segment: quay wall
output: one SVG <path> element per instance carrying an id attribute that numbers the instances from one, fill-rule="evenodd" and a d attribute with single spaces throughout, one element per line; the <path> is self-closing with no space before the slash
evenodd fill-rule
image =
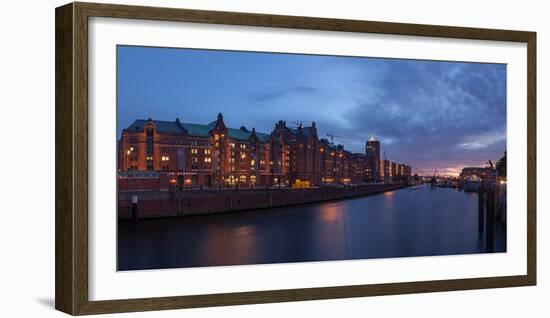
<path id="1" fill-rule="evenodd" d="M 153 218 L 221 213 L 257 209 L 288 206 L 370 195 L 403 188 L 406 184 L 397 183 L 393 184 L 384 184 L 338 187 L 325 187 L 302 189 L 237 189 L 170 191 L 154 191 L 118 192 L 118 219 L 132 219 L 132 196 L 138 196 L 137 211 L 138 218 Z"/>

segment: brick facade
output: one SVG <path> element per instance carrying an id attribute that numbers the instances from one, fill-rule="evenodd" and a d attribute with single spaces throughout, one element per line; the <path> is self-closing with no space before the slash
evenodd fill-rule
<path id="1" fill-rule="evenodd" d="M 256 132 L 253 127 L 251 131 L 245 127 L 229 128 L 225 124 L 221 113 L 216 120 L 206 125 L 185 123 L 178 119 L 174 121 L 138 120 L 122 131 L 122 136 L 118 143 L 119 150 L 119 188 L 136 189 L 136 182 L 130 180 L 132 176 L 139 176 L 135 172 L 153 171 L 159 173 L 161 182 L 176 187 L 204 187 L 209 188 L 241 186 L 245 187 L 280 186 L 295 186 L 300 184 L 310 186 L 326 183 L 360 183 L 382 179 L 382 174 L 378 174 L 378 178 L 372 177 L 372 173 L 381 169 L 379 154 L 379 142 L 377 152 L 369 152 L 368 145 L 366 154 L 352 153 L 344 149 L 344 145 L 335 145 L 325 139 L 319 139 L 314 121 L 310 126 L 301 125 L 296 128 L 288 128 L 285 121 L 278 121 L 270 134 Z M 394 175 L 403 174 L 409 170 L 396 164 L 387 166 Z M 155 188 L 155 183 L 151 179 L 135 177 L 146 181 L 142 182 Z M 373 161 L 376 168 L 372 168 Z"/>

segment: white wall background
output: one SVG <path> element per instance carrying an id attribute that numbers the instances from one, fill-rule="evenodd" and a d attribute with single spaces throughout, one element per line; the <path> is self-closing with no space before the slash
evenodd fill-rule
<path id="1" fill-rule="evenodd" d="M 2 41 L 0 52 L 0 116 L 2 131 L 0 139 L 0 273 L 0 317 L 60 317 L 64 315 L 53 310 L 54 296 L 54 8 L 66 2 L 49 0 L 45 1 L 13 1 L 3 3 L 0 20 L 0 34 Z M 420 1 L 367 1 L 247 0 L 219 1 L 210 0 L 152 1 L 102 1 L 109 2 L 202 9 L 238 11 L 403 22 L 527 30 L 538 32 L 538 253 L 539 283 L 537 287 L 516 288 L 332 300 L 141 313 L 132 314 L 137 317 L 174 317 L 184 315 L 190 317 L 253 317 L 310 316 L 326 317 L 341 316 L 358 317 L 371 316 L 476 317 L 480 316 L 511 317 L 549 317 L 550 274 L 546 271 L 550 251 L 547 247 L 550 237 L 544 230 L 550 225 L 546 213 L 550 205 L 549 188 L 542 180 L 550 178 L 550 173 L 544 164 L 550 160 L 550 144 L 543 139 L 550 134 L 550 112 L 542 106 L 548 102 L 549 95 L 544 88 L 550 85 L 550 73 L 546 59 L 550 54 L 550 25 L 544 1 Z"/>

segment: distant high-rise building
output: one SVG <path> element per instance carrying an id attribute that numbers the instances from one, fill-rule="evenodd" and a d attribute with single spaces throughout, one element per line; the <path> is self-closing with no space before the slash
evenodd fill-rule
<path id="1" fill-rule="evenodd" d="M 371 137 L 366 143 L 366 149 L 365 153 L 366 157 L 365 171 L 367 181 L 374 182 L 379 182 L 381 174 L 380 173 L 380 142 L 373 137 Z"/>

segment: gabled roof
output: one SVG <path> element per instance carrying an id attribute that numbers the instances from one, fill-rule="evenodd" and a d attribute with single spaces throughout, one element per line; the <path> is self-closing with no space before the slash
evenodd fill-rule
<path id="1" fill-rule="evenodd" d="M 213 129 L 216 123 L 215 121 L 207 125 L 198 124 L 184 123 L 176 121 L 172 121 L 152 120 L 153 124 L 155 125 L 156 129 L 159 133 L 188 135 L 192 136 L 201 137 L 209 137 L 209 131 Z M 132 132 L 143 131 L 149 120 L 137 120 L 127 128 L 126 127 L 126 131 Z"/>
<path id="2" fill-rule="evenodd" d="M 229 138 L 235 139 L 237 140 L 246 141 L 250 138 L 251 132 L 240 129 L 229 128 L 227 129 Z"/>
<path id="3" fill-rule="evenodd" d="M 168 121 L 159 121 L 155 120 L 153 122 L 158 132 L 162 133 L 175 134 L 185 134 L 184 128 L 176 122 Z M 135 132 L 144 130 L 148 120 L 137 120 L 126 129 L 126 130 L 130 132 Z"/>
<path id="4" fill-rule="evenodd" d="M 210 137 L 209 131 L 211 131 L 216 125 L 216 121 L 214 121 L 207 125 L 198 124 L 182 123 L 181 124 L 187 131 L 188 135 L 192 136 L 201 137 L 206 137 L 206 138 Z"/>
<path id="5" fill-rule="evenodd" d="M 256 136 L 257 136 L 260 142 L 265 142 L 269 141 L 269 140 L 271 136 L 272 135 L 268 134 L 256 132 Z"/>
<path id="6" fill-rule="evenodd" d="M 309 126 L 300 128 L 295 128 L 291 131 L 296 135 L 300 135 L 300 134 L 304 135 L 308 138 L 311 138 L 313 135 L 314 130 L 313 127 Z"/>
<path id="7" fill-rule="evenodd" d="M 188 135 L 190 136 L 210 138 L 209 132 L 216 127 L 216 120 L 206 125 L 200 124 L 185 123 L 177 121 L 170 121 L 152 120 L 156 128 L 159 133 Z M 252 132 L 241 126 L 241 129 L 229 128 L 227 129 L 229 138 L 242 141 L 248 141 L 252 133 Z M 143 131 L 149 120 L 141 120 L 136 120 L 136 121 L 127 128 L 126 131 L 133 132 Z M 256 132 L 258 139 L 263 142 L 268 141 L 270 137 L 270 134 Z"/>

